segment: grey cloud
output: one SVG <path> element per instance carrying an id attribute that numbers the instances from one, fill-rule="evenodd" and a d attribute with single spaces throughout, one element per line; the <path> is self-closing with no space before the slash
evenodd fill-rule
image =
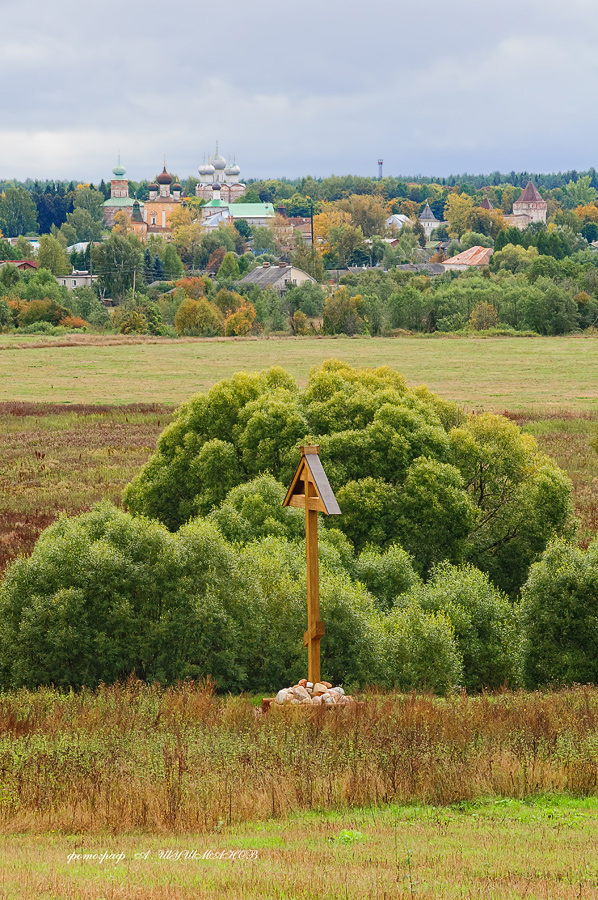
<path id="1" fill-rule="evenodd" d="M 0 53 L 0 78 L 12 88 L 5 92 L 0 130 L 0 177 L 70 177 L 96 180 L 109 176 L 118 148 L 132 178 L 153 177 L 165 152 L 169 166 L 182 177 L 193 173 L 218 137 L 223 153 L 236 153 L 244 177 L 353 172 L 373 175 L 378 155 L 385 157 L 385 172 L 398 174 L 581 167 L 591 164 L 598 128 L 593 118 L 598 10 L 594 0 L 524 0 L 485 5 L 476 0 L 430 1 L 424 6 L 402 0 L 381 0 L 374 6 L 350 0 L 305 0 L 300 4 L 283 4 L 270 0 L 221 4 L 175 0 L 169 4 L 131 0 L 90 5 L 58 0 L 51 5 L 35 0 L 28 7 L 28 30 L 22 30 L 22 6 L 4 3 Z"/>

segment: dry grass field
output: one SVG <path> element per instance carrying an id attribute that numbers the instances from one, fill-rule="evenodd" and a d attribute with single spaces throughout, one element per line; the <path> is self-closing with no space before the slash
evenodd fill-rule
<path id="1" fill-rule="evenodd" d="M 462 694 L 442 698 L 425 695 L 365 694 L 362 703 L 336 709 L 277 707 L 262 716 L 250 697 L 215 697 L 212 684 L 183 683 L 168 689 L 131 680 L 125 685 L 100 686 L 97 691 L 62 694 L 52 689 L 24 690 L 0 696 L 0 830 L 7 832 L 104 834 L 111 832 L 212 834 L 226 827 L 292 817 L 308 811 L 347 811 L 360 806 L 469 803 L 491 797 L 526 799 L 550 792 L 592 797 L 598 794 L 596 735 L 598 728 L 598 687 L 584 687 L 542 693 L 510 692 L 472 697 Z"/>
<path id="2" fill-rule="evenodd" d="M 122 490 L 153 451 L 159 434 L 171 417 L 172 410 L 158 405 L 97 406 L 18 402 L 0 403 L 0 572 L 18 553 L 30 551 L 40 533 L 62 512 L 73 514 L 89 509 L 93 503 L 103 498 L 119 503 Z"/>
<path id="3" fill-rule="evenodd" d="M 132 683 L 69 696 L 46 690 L 0 697 L 0 900 L 219 900 L 223 897 L 322 900 L 398 898 L 514 898 L 598 898 L 598 817 L 596 745 L 598 689 L 584 688 L 539 694 L 511 693 L 480 697 L 366 696 L 362 707 L 328 710 L 279 709 L 259 719 L 249 698 L 215 698 L 206 687 L 187 685 L 165 691 Z"/>

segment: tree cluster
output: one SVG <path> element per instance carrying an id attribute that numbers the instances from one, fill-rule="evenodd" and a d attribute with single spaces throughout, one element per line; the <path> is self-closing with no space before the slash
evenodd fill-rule
<path id="1" fill-rule="evenodd" d="M 30 557 L 15 561 L 0 588 L 0 688 L 53 684 L 62 688 L 96 685 L 135 675 L 164 684 L 211 674 L 221 690 L 270 691 L 304 674 L 305 569 L 303 512 L 281 505 L 302 441 L 319 441 L 321 458 L 343 511 L 320 532 L 321 604 L 327 631 L 322 641 L 323 669 L 331 679 L 356 686 L 425 687 L 442 693 L 460 685 L 470 690 L 597 679 L 595 607 L 598 578 L 598 543 L 583 552 L 568 544 L 570 486 L 564 477 L 511 422 L 491 415 L 469 417 L 424 389 L 408 389 L 400 375 L 388 369 L 357 370 L 332 360 L 313 372 L 303 392 L 283 370 L 271 369 L 254 376 L 239 374 L 183 405 L 160 439 L 157 452 L 126 492 L 127 513 L 105 502 L 83 516 L 61 519 L 43 534 Z"/>

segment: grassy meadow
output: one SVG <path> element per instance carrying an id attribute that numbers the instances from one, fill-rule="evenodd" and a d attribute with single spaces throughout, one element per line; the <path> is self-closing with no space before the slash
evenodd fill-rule
<path id="1" fill-rule="evenodd" d="M 27 342 L 14 336 L 0 335 L 0 401 L 16 401 L 95 404 L 164 403 L 176 404 L 239 370 L 258 370 L 269 365 L 282 365 L 304 384 L 310 368 L 333 356 L 359 366 L 389 365 L 403 373 L 410 385 L 426 383 L 430 389 L 469 408 L 520 410 L 536 406 L 598 413 L 598 339 L 580 337 L 544 338 L 387 338 L 182 339 L 94 337 L 44 338 Z"/>
<path id="2" fill-rule="evenodd" d="M 391 806 L 318 814 L 303 813 L 287 819 L 222 828 L 211 834 L 149 835 L 68 835 L 54 832 L 44 836 L 25 834 L 0 836 L 0 900 L 222 900 L 373 900 L 478 898 L 482 900 L 579 900 L 598 899 L 598 866 L 594 852 L 598 835 L 598 804 L 595 799 L 540 797 L 529 801 L 493 800 L 442 808 L 427 806 Z M 111 854 L 120 861 L 78 859 L 72 854 Z"/>

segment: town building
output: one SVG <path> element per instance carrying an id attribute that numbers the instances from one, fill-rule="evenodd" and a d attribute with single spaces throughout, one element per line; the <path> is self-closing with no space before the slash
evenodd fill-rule
<path id="1" fill-rule="evenodd" d="M 27 242 L 31 245 L 33 251 L 37 253 L 39 251 L 40 245 L 39 237 L 26 237 Z M 12 247 L 16 246 L 19 240 L 20 236 L 14 237 L 2 237 L 2 241 L 9 243 Z"/>
<path id="2" fill-rule="evenodd" d="M 385 224 L 387 228 L 399 230 L 405 225 L 410 226 L 413 224 L 409 218 L 409 217 L 403 214 L 392 214 L 385 220 Z"/>
<path id="3" fill-rule="evenodd" d="M 165 164 L 163 170 L 156 180 L 148 186 L 149 198 L 145 203 L 142 217 L 147 226 L 147 234 L 160 234 L 165 237 L 170 237 L 170 217 L 175 209 L 183 203 L 182 195 L 183 191 L 181 184 L 174 181 L 173 177 L 168 173 Z"/>
<path id="4" fill-rule="evenodd" d="M 508 226 L 514 226 L 522 230 L 535 222 L 539 222 L 546 223 L 547 213 L 547 202 L 543 200 L 537 189 L 533 183 L 529 181 L 519 198 L 513 204 L 513 211 L 512 215 L 504 216 L 505 221 Z"/>
<path id="5" fill-rule="evenodd" d="M 436 219 L 428 203 L 427 202 L 423 210 L 418 217 L 424 231 L 426 239 L 429 240 L 433 230 L 442 224 L 440 220 Z"/>
<path id="6" fill-rule="evenodd" d="M 196 197 L 209 201 L 213 198 L 212 189 L 218 186 L 219 198 L 225 202 L 230 203 L 242 197 L 246 192 L 246 185 L 239 181 L 240 169 L 235 161 L 227 163 L 225 158 L 220 155 L 216 143 L 216 151 L 206 164 L 204 156 L 204 162 L 198 169 L 200 180 L 195 189 Z"/>
<path id="7" fill-rule="evenodd" d="M 67 287 L 68 290 L 72 290 L 78 287 L 87 286 L 91 287 L 100 276 L 93 275 L 88 271 L 78 271 L 74 270 L 70 275 L 62 276 L 54 276 L 59 285 Z"/>
<path id="8" fill-rule="evenodd" d="M 494 208 L 491 202 L 487 196 L 485 196 L 479 207 L 488 211 L 494 211 Z"/>
<path id="9" fill-rule="evenodd" d="M 479 246 L 474 246 L 446 260 L 441 264 L 445 270 L 463 271 L 475 266 L 479 268 L 489 265 L 490 259 L 493 253 L 493 249 Z"/>
<path id="10" fill-rule="evenodd" d="M 144 221 L 140 202 L 136 200 L 133 205 L 133 208 L 131 216 L 131 224 L 133 231 L 142 241 L 146 240 L 148 229 L 147 223 Z"/>
<path id="11" fill-rule="evenodd" d="M 114 217 L 118 211 L 123 211 L 131 218 L 133 211 L 134 204 L 136 203 L 143 209 L 143 204 L 129 196 L 129 183 L 126 177 L 126 169 L 121 165 L 119 156 L 118 164 L 112 169 L 113 177 L 111 181 L 111 195 L 109 199 L 104 202 L 104 212 L 103 217 L 106 225 L 111 227 L 114 223 Z"/>
<path id="12" fill-rule="evenodd" d="M 316 283 L 314 278 L 302 270 L 294 266 L 285 264 L 273 265 L 266 263 L 255 268 L 244 276 L 239 283 L 244 284 L 257 285 L 261 288 L 271 287 L 280 294 L 284 293 L 289 285 L 298 285 L 308 282 Z"/>
<path id="13" fill-rule="evenodd" d="M 31 270 L 38 270 L 38 263 L 35 261 L 29 259 L 27 260 L 0 260 L 0 267 L 1 267 L 7 264 L 15 266 L 18 269 L 22 271 Z"/>
<path id="14" fill-rule="evenodd" d="M 235 221 L 244 220 L 251 226 L 257 225 L 263 226 L 274 220 L 276 214 L 272 203 L 236 203 L 231 205 L 219 198 L 219 191 L 213 190 L 214 198 L 208 203 L 201 207 L 202 220 L 201 225 L 208 231 L 214 230 L 221 224 L 234 224 Z"/>

